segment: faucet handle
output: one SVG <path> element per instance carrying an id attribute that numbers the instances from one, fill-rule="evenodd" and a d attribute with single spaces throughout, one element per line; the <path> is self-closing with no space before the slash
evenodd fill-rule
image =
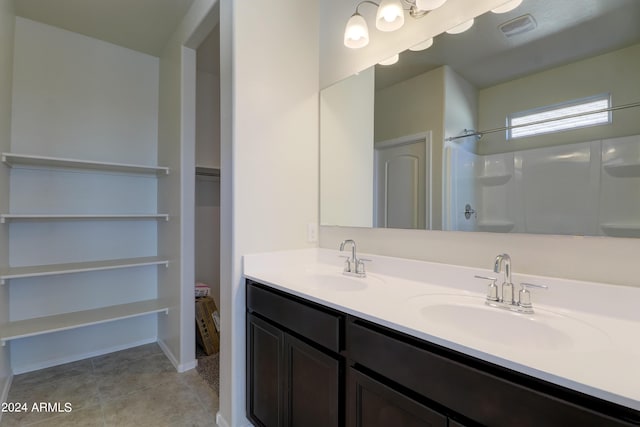
<path id="1" fill-rule="evenodd" d="M 498 288 L 496 284 L 497 278 L 493 277 L 479 275 L 475 275 L 474 277 L 480 279 L 490 280 L 492 282 L 488 285 L 486 297 L 487 301 L 498 301 Z"/>
<path id="2" fill-rule="evenodd" d="M 518 305 L 526 309 L 532 309 L 531 298 L 531 292 L 526 288 L 531 288 L 548 289 L 547 285 L 536 284 L 524 282 L 521 282 L 520 285 L 521 288 L 519 292 L 519 300 Z"/>

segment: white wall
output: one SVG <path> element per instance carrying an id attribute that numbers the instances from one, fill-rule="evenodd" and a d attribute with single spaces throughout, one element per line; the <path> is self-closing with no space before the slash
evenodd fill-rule
<path id="1" fill-rule="evenodd" d="M 640 43 L 622 49 L 565 65 L 524 77 L 479 91 L 479 128 L 484 129 L 501 128 L 508 114 L 604 93 L 611 93 L 612 105 L 616 106 L 637 102 L 640 98 Z M 640 123 L 637 119 L 638 108 L 614 111 L 612 125 L 593 127 L 525 138 L 507 141 L 504 132 L 487 134 L 478 147 L 480 155 L 532 148 L 633 135 L 640 133 Z"/>
<path id="2" fill-rule="evenodd" d="M 478 106 L 477 101 L 477 91 L 474 86 L 464 79 L 448 66 L 444 66 L 444 122 L 443 141 L 435 141 L 442 146 L 442 200 L 442 229 L 471 230 L 474 222 L 471 218 L 467 220 L 464 216 L 464 206 L 469 203 L 476 208 L 474 193 L 472 168 L 463 168 L 451 171 L 450 157 L 452 153 L 447 151 L 449 147 L 455 147 L 457 159 L 464 163 L 473 162 L 471 153 L 477 150 L 475 137 L 460 139 L 453 143 L 446 142 L 447 137 L 460 136 L 465 129 L 477 129 Z M 452 223 L 456 223 L 459 227 L 451 227 Z M 451 176 L 452 171 L 456 176 Z"/>
<path id="3" fill-rule="evenodd" d="M 0 151 L 4 152 L 10 150 L 11 108 L 13 61 L 14 27 L 15 17 L 13 0 L 0 0 Z M 9 355 L 9 346 L 0 348 L 0 402 L 4 402 L 8 392 L 11 373 Z M 9 170 L 3 164 L 0 168 L 0 211 L 6 211 L 9 200 Z M 0 269 L 8 266 L 9 235 L 7 227 L 2 226 L 0 230 Z M 7 286 L 0 286 L 0 325 L 9 321 L 9 292 Z"/>
<path id="4" fill-rule="evenodd" d="M 318 1 L 279 0 L 267 2 L 237 2 L 223 0 L 221 4 L 221 28 L 223 107 L 222 167 L 227 171 L 226 161 L 231 161 L 233 187 L 223 181 L 223 207 L 230 194 L 233 200 L 229 211 L 223 212 L 223 229 L 231 225 L 231 241 L 223 233 L 223 250 L 232 243 L 232 257 L 229 264 L 222 259 L 223 277 L 230 279 L 221 291 L 222 320 L 224 324 L 221 345 L 220 414 L 231 427 L 245 424 L 245 286 L 242 277 L 242 254 L 288 248 L 302 248 L 316 245 L 306 242 L 307 223 L 318 223 L 318 57 Z M 224 111 L 231 105 L 231 118 Z M 233 224 L 228 221 L 233 213 Z M 230 264 L 231 272 L 224 271 Z M 229 69 L 224 65 L 230 59 Z M 232 93 L 227 92 L 230 84 Z"/>
<path id="5" fill-rule="evenodd" d="M 196 165 L 201 166 L 220 168 L 220 96 L 219 45 L 220 41 L 219 26 L 216 26 L 197 49 L 197 71 L 196 84 L 197 88 L 196 99 L 197 104 L 196 111 Z"/>
<path id="6" fill-rule="evenodd" d="M 320 248 L 334 248 L 344 238 L 356 239 L 360 251 L 486 268 L 490 268 L 496 254 L 504 252 L 510 253 L 514 261 L 514 273 L 527 273 L 606 282 L 610 283 L 637 286 L 636 254 L 640 251 L 640 239 L 593 237 L 516 235 L 481 233 L 422 231 L 337 227 L 320 227 Z M 357 71 L 365 69 L 385 56 L 374 50 L 364 50 L 344 60 L 349 51 L 338 52 L 341 41 L 335 41 L 336 33 L 341 32 L 335 29 L 334 33 L 320 34 L 325 44 L 333 45 L 333 49 L 323 48 L 321 82 L 324 87 Z M 483 13 L 502 2 L 477 1 L 472 6 Z M 343 29 L 345 20 L 353 11 L 344 13 L 341 18 L 335 13 L 328 13 L 323 9 L 323 19 L 331 18 L 334 24 L 341 19 Z M 399 43 L 400 50 L 408 47 L 409 43 Z M 461 6 L 459 2 L 449 2 L 453 5 Z M 326 6 L 339 2 L 336 0 Z"/>
<path id="7" fill-rule="evenodd" d="M 161 316 L 158 325 L 158 342 L 180 372 L 195 367 L 194 289 L 195 273 L 194 257 L 195 179 L 196 95 L 196 48 L 212 27 L 203 34 L 196 32 L 208 15 L 209 17 L 215 0 L 196 0 L 192 5 L 168 42 L 160 58 L 158 150 L 158 162 L 170 167 L 172 173 L 159 181 L 158 211 L 169 212 L 171 220 L 158 226 L 158 254 L 170 258 L 171 268 L 160 270 L 158 281 L 158 295 L 168 301 L 170 308 L 168 316 Z"/>
<path id="8" fill-rule="evenodd" d="M 13 151 L 23 153 L 130 163 L 155 164 L 157 135 L 157 58 L 101 41 L 22 18 L 16 18 L 16 34 L 12 140 Z"/>
<path id="9" fill-rule="evenodd" d="M 320 209 L 320 220 L 323 225 L 344 225 L 369 227 L 373 225 L 373 198 L 374 124 L 375 70 L 373 67 L 342 81 L 322 91 L 320 98 L 320 115 L 322 119 L 320 127 Z"/>
<path id="10" fill-rule="evenodd" d="M 158 58 L 22 18 L 16 18 L 11 137 L 11 152 L 129 163 L 156 164 L 158 89 Z M 10 211 L 17 213 L 102 213 L 155 212 L 157 185 L 154 178 L 93 172 L 14 169 L 11 173 Z M 157 250 L 155 223 L 126 222 L 92 222 L 16 223 L 10 225 L 10 265 L 15 266 L 61 263 L 155 255 Z M 157 267 L 140 268 L 10 281 L 11 321 L 156 298 Z M 83 328 L 70 333 L 59 333 L 44 337 L 25 338 L 11 343 L 11 356 L 13 372 L 23 372 L 155 340 L 157 333 L 155 317 L 145 316 L 109 325 Z"/>
<path id="11" fill-rule="evenodd" d="M 380 142 L 400 138 L 411 135 L 422 134 L 431 131 L 432 139 L 431 165 L 432 189 L 431 219 L 432 227 L 440 230 L 442 222 L 442 169 L 445 91 L 445 67 L 441 67 L 380 90 L 376 92 L 375 115 L 375 141 Z M 402 104 L 402 108 L 397 107 Z"/>
<path id="12" fill-rule="evenodd" d="M 219 27 L 217 25 L 197 49 L 196 104 L 196 165 L 220 168 L 220 114 Z M 213 297 L 218 307 L 220 306 L 220 179 L 197 175 L 195 188 L 196 192 L 195 223 L 195 280 L 209 285 Z"/>

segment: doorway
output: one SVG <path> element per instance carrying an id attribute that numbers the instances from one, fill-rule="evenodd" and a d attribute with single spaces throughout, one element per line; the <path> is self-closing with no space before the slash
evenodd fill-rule
<path id="1" fill-rule="evenodd" d="M 375 144 L 374 165 L 374 227 L 413 229 L 431 229 L 431 131 L 423 134 L 404 137 Z"/>

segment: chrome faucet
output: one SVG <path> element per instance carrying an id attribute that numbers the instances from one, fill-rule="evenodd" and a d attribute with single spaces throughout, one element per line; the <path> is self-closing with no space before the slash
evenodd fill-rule
<path id="1" fill-rule="evenodd" d="M 350 258 L 345 259 L 343 274 L 348 275 L 359 277 L 364 277 L 366 276 L 364 264 L 363 260 L 358 259 L 356 255 L 356 244 L 354 240 L 348 239 L 341 242 L 339 249 L 342 252 L 347 244 L 351 244 L 352 253 Z"/>
<path id="2" fill-rule="evenodd" d="M 497 278 L 478 275 L 475 276 L 476 278 L 490 280 L 487 290 L 485 304 L 494 307 L 506 309 L 520 313 L 527 314 L 533 314 L 534 312 L 531 302 L 531 294 L 527 288 L 536 288 L 547 289 L 547 285 L 543 285 L 528 283 L 521 283 L 517 302 L 514 296 L 514 287 L 511 276 L 511 259 L 509 255 L 505 253 L 497 256 L 495 260 L 494 271 L 496 273 L 504 272 L 503 282 L 501 286 L 502 296 L 498 295 L 498 288 L 496 284 Z"/>
<path id="3" fill-rule="evenodd" d="M 497 256 L 495 260 L 494 269 L 494 273 L 499 273 L 504 269 L 504 277 L 501 288 L 502 292 L 501 296 L 500 301 L 507 304 L 515 304 L 513 284 L 511 280 L 511 259 L 508 254 L 504 253 Z"/>

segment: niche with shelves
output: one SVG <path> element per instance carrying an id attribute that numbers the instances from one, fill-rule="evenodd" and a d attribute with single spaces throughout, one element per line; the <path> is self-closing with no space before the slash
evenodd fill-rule
<path id="1" fill-rule="evenodd" d="M 25 279 L 34 279 L 28 285 L 37 292 L 28 292 L 35 300 L 51 297 L 49 288 L 54 286 L 57 299 L 73 299 L 76 295 L 73 290 L 63 296 L 64 288 L 73 289 L 73 285 L 66 286 L 62 281 L 57 286 L 50 276 L 86 273 L 80 280 L 86 280 L 86 287 L 95 286 L 95 275 L 105 271 L 169 265 L 169 259 L 157 256 L 140 256 L 93 260 L 82 259 L 75 262 L 52 263 L 46 252 L 31 251 L 31 258 L 47 258 L 43 264 L 23 265 L 28 259 L 20 240 L 26 240 L 26 246 L 37 244 L 37 233 L 28 233 L 29 229 L 46 222 L 61 222 L 69 223 L 61 230 L 51 230 L 49 234 L 41 233 L 43 240 L 53 240 L 48 245 L 68 246 L 68 254 L 63 254 L 61 258 L 71 258 L 74 254 L 92 257 L 100 254 L 79 254 L 85 251 L 92 252 L 93 241 L 88 239 L 82 244 L 82 236 L 75 237 L 79 244 L 74 245 L 64 241 L 64 232 L 83 234 L 75 223 L 81 222 L 110 221 L 122 222 L 139 221 L 169 221 L 169 215 L 160 213 L 133 214 L 125 213 L 95 214 L 25 214 L 9 213 L 0 215 L 0 222 L 9 227 L 16 223 L 27 223 L 24 230 L 15 230 L 14 236 L 18 241 L 12 241 L 13 249 L 23 254 L 10 257 L 15 262 L 17 257 L 20 267 L 11 265 L 0 272 L 0 284 L 11 283 L 19 288 Z M 15 315 L 0 330 L 0 342 L 4 345 L 9 341 L 26 338 L 163 312 L 168 313 L 168 303 L 157 297 L 157 284 L 154 289 L 132 293 L 136 295 L 130 302 L 120 296 L 125 302 L 115 304 L 105 301 L 106 305 L 95 307 L 95 302 L 91 301 L 92 308 L 78 310 L 78 304 L 68 304 L 69 310 L 44 315 L 40 312 L 25 313 L 25 292 L 16 291 L 12 306 L 20 308 L 20 315 Z M 154 180 L 169 173 L 169 168 L 163 167 L 38 156 L 2 153 L 2 161 L 11 168 L 24 167 L 27 174 L 45 170 L 55 173 L 83 172 L 72 179 L 91 182 L 86 175 L 107 173 L 126 176 L 125 181 L 137 180 L 139 176 L 152 176 Z M 64 184 L 54 186 L 56 191 L 65 192 Z M 108 237 L 101 239 L 104 244 L 114 244 Z M 127 284 L 127 286 L 149 286 L 149 283 Z M 63 199 L 54 197 L 45 199 L 44 205 L 50 201 Z M 114 201 L 118 208 L 123 208 L 125 203 Z M 46 172 L 44 176 L 55 180 L 55 176 Z M 21 180 L 21 176 L 15 177 L 11 174 L 11 180 Z M 20 189 L 21 183 L 11 183 Z M 117 181 L 114 185 L 121 186 L 123 182 Z M 87 191 L 100 191 L 100 188 L 90 189 Z M 40 206 L 38 210 L 46 210 L 46 206 Z M 123 290 L 120 284 L 113 288 Z M 59 303 L 57 309 L 66 305 Z M 145 299 L 137 300 L 142 294 Z M 99 240 L 94 246 L 101 246 Z M 49 280 L 39 282 L 40 278 Z"/>

